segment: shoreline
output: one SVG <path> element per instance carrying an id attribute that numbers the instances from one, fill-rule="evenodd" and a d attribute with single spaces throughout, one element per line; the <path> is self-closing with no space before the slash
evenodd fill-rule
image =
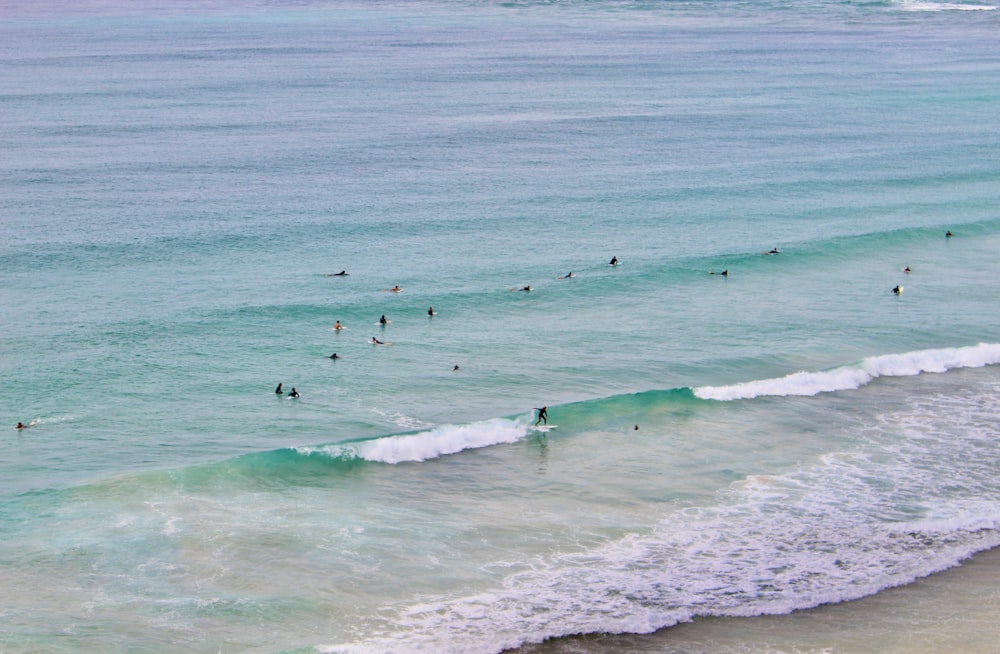
<path id="1" fill-rule="evenodd" d="M 988 654 L 996 651 L 997 627 L 1000 622 L 1000 546 L 974 555 L 956 567 L 874 595 L 849 602 L 826 605 L 789 614 L 734 618 L 705 617 L 642 635 L 592 635 L 568 637 L 508 650 L 512 654 L 736 654 L 792 653 L 841 654 L 868 654 L 875 651 L 885 654 L 936 654 L 945 650 L 968 654 Z"/>

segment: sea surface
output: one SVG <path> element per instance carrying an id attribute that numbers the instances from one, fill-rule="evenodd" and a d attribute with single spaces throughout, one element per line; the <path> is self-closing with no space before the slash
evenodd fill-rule
<path id="1" fill-rule="evenodd" d="M 6 653 L 348 653 L 867 652 L 994 652 L 1000 631 L 1000 468 L 1000 11 L 991 0 L 933 1 L 321 1 L 0 1 L 0 648 Z M 550 430 L 533 425 L 544 405 Z"/>

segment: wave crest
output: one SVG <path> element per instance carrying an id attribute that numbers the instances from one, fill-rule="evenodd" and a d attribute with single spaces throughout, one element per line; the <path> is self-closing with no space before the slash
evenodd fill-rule
<path id="1" fill-rule="evenodd" d="M 758 380 L 723 386 L 702 386 L 694 389 L 694 395 L 702 399 L 727 401 L 765 396 L 812 396 L 820 393 L 859 388 L 879 377 L 914 376 L 926 372 L 938 373 L 957 368 L 981 367 L 1000 363 L 1000 344 L 981 343 L 973 346 L 916 351 L 907 353 L 868 357 L 856 364 L 818 372 L 796 372 L 780 378 Z"/>
<path id="2" fill-rule="evenodd" d="M 388 436 L 365 441 L 296 448 L 297 453 L 308 456 L 318 454 L 336 459 L 349 460 L 363 459 L 367 461 L 394 464 L 408 462 L 419 462 L 470 449 L 475 449 L 503 443 L 513 443 L 525 437 L 528 432 L 527 421 L 498 418 L 464 425 L 444 425 L 415 433 Z"/>

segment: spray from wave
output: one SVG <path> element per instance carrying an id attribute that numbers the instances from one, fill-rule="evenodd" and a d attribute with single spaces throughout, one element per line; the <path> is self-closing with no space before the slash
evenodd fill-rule
<path id="1" fill-rule="evenodd" d="M 702 399 L 727 401 L 765 396 L 812 396 L 820 393 L 856 389 L 880 377 L 913 376 L 926 372 L 939 373 L 958 368 L 981 367 L 1000 363 L 1000 344 L 981 343 L 974 346 L 927 350 L 865 358 L 856 364 L 818 372 L 798 372 L 779 378 L 759 380 L 724 386 L 703 386 L 694 389 L 694 395 Z"/>

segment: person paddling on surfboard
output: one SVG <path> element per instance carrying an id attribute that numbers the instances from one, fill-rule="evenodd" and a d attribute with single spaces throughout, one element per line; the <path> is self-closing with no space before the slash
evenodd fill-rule
<path id="1" fill-rule="evenodd" d="M 534 408 L 538 413 L 537 419 L 535 425 L 536 426 L 543 421 L 547 426 L 547 406 L 544 406 L 540 408 Z"/>

